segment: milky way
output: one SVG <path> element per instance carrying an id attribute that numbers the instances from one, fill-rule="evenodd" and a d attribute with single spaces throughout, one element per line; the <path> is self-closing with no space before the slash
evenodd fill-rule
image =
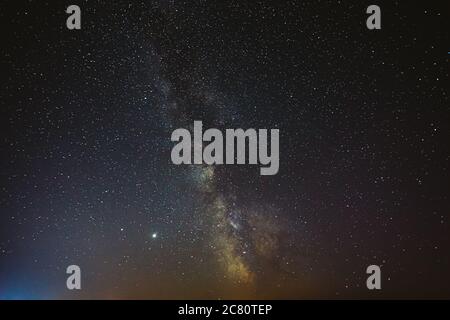
<path id="1" fill-rule="evenodd" d="M 0 298 L 51 299 L 107 298 L 139 299 L 344 298 L 370 298 L 375 294 L 366 289 L 366 267 L 379 264 L 383 274 L 383 287 L 376 298 L 449 297 L 449 172 L 448 27 L 448 11 L 440 7 L 379 2 L 383 18 L 381 31 L 366 29 L 366 1 L 226 1 L 112 1 L 107 4 L 91 0 L 77 2 L 82 11 L 82 30 L 69 31 L 66 27 L 68 1 L 5 1 L 0 12 L 1 47 L 0 188 Z M 205 128 L 280 129 L 280 165 L 278 175 L 261 176 L 258 165 L 173 165 L 171 133 L 179 127 L 192 131 L 193 121 L 202 121 Z M 66 289 L 66 268 L 74 263 L 82 269 L 82 291 Z"/>

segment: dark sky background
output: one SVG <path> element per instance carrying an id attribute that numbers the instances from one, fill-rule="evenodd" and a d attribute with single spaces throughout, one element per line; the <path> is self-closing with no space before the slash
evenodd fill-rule
<path id="1" fill-rule="evenodd" d="M 386 1 L 180 1 L 7 1 L 0 5 L 1 36 L 0 199 L 0 299 L 72 299 L 89 298 L 124 299 L 337 298 L 450 298 L 449 99 L 449 8 L 436 2 Z M 205 127 L 280 129 L 280 172 L 274 176 L 259 176 L 259 166 L 174 166 L 170 159 L 172 130 L 192 127 L 193 120 L 202 120 Z M 65 9 L 72 3 L 82 8 L 82 31 L 67 31 Z M 373 264 L 382 266 L 382 290 L 375 292 L 366 289 L 366 267 Z M 82 269 L 82 291 L 67 291 L 65 269 L 73 263 Z M 382 9 L 382 30 L 370 31 L 366 28 L 366 8 L 374 2 Z"/>

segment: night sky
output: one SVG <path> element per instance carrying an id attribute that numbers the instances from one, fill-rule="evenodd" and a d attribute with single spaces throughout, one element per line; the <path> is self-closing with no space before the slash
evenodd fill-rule
<path id="1" fill-rule="evenodd" d="M 7 1 L 0 5 L 1 36 L 0 57 L 1 98 L 0 141 L 0 299 L 170 299 L 437 298 L 450 298 L 450 180 L 449 39 L 448 34 L 449 8 L 426 0 L 414 6 L 411 1 L 174 1 Z M 257 128 L 280 129 L 280 170 L 276 176 L 261 176 L 256 165 L 173 165 L 171 133 L 178 128 L 192 128 L 194 120 L 202 120 L 205 128 Z M 71 31 L 66 28 L 66 9 L 72 3 L 82 7 L 82 30 Z M 366 28 L 366 9 L 372 3 L 382 7 L 382 30 L 371 31 Z M 70 291 L 66 289 L 67 265 L 80 265 L 82 272 L 82 291 Z M 366 268 L 373 263 L 382 267 L 382 291 L 368 291 Z"/>

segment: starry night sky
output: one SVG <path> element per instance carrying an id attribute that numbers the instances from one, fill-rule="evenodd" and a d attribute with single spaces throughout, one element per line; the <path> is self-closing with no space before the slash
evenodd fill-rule
<path id="1" fill-rule="evenodd" d="M 411 1 L 170 1 L 7 1 L 0 5 L 1 36 L 0 199 L 0 299 L 105 299 L 376 298 L 450 298 L 449 99 L 448 8 L 426 1 L 414 6 Z M 280 172 L 274 176 L 259 176 L 259 166 L 174 166 L 170 160 L 172 130 L 192 127 L 193 120 L 203 120 L 204 127 L 280 129 Z M 65 9 L 72 3 L 82 8 L 82 31 L 67 31 Z M 366 267 L 373 264 L 382 266 L 382 291 L 366 290 Z M 382 9 L 382 30 L 370 31 L 366 28 L 366 7 L 377 3 Z M 82 291 L 66 290 L 66 268 L 73 263 L 82 269 Z"/>

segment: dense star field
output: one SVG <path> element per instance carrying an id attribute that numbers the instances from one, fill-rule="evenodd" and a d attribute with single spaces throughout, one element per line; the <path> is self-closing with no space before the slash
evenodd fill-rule
<path id="1" fill-rule="evenodd" d="M 424 1 L 414 6 L 410 1 L 376 1 L 382 11 L 382 29 L 371 31 L 366 28 L 366 9 L 373 1 L 103 1 L 3 1 L 0 7 L 1 34 L 0 199 L 0 299 L 141 299 L 392 298 L 450 298 L 449 99 L 449 8 Z M 207 128 L 280 129 L 280 167 L 277 175 L 261 176 L 256 165 L 173 165 L 171 159 L 173 129 L 190 128 L 197 119 Z M 82 9 L 82 29 L 70 31 L 66 26 L 66 7 L 75 3 Z M 382 291 L 368 291 L 366 268 L 372 264 L 382 266 Z M 75 264 L 82 269 L 82 290 L 68 291 L 66 267 Z"/>

